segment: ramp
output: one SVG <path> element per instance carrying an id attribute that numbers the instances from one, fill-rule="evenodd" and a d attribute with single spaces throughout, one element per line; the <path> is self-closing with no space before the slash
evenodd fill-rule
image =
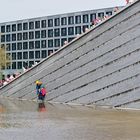
<path id="1" fill-rule="evenodd" d="M 109 19 L 101 23 L 96 27 L 91 29 L 87 32 L 77 38 L 67 45 L 63 47 L 58 51 L 50 56 L 9 84 L 4 87 L 0 89 L 0 96 L 18 99 L 26 99 L 31 100 L 36 99 L 35 88 L 35 81 L 40 80 L 47 86 L 48 94 L 46 100 L 53 102 L 65 103 L 82 104 L 91 105 L 91 104 L 112 106 L 116 107 L 133 108 L 140 108 L 140 1 L 136 1 L 136 2 L 126 7 L 116 14 Z"/>

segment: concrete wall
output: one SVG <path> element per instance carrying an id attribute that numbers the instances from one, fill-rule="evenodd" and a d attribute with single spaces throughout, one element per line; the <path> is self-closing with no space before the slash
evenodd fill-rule
<path id="1" fill-rule="evenodd" d="M 111 18 L 92 29 L 66 46 L 62 48 L 57 52 L 43 61 L 33 68 L 12 82 L 8 85 L 0 89 L 0 95 L 12 98 L 29 99 L 36 99 L 35 88 L 35 80 L 40 79 L 47 87 L 48 93 L 47 100 L 52 102 L 71 103 L 75 103 L 105 105 L 113 106 L 118 107 L 123 107 L 140 108 L 140 51 L 140 1 L 138 1 L 133 4 L 127 7 L 115 15 Z"/>

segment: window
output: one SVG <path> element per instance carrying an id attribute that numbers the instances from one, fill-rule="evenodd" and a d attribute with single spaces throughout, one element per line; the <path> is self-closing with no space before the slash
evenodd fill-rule
<path id="1" fill-rule="evenodd" d="M 74 35 L 74 27 L 68 27 L 68 35 Z"/>
<path id="2" fill-rule="evenodd" d="M 48 56 L 52 54 L 53 52 L 53 50 L 48 50 Z"/>
<path id="3" fill-rule="evenodd" d="M 40 38 L 40 31 L 35 31 L 35 37 L 36 39 Z"/>
<path id="4" fill-rule="evenodd" d="M 12 62 L 12 69 L 16 69 L 16 62 Z"/>
<path id="5" fill-rule="evenodd" d="M 108 11 L 107 13 L 106 11 L 106 15 L 111 16 L 112 15 L 112 11 Z"/>
<path id="6" fill-rule="evenodd" d="M 6 51 L 11 51 L 11 47 L 10 44 L 6 44 Z"/>
<path id="7" fill-rule="evenodd" d="M 90 22 L 93 22 L 96 18 L 96 13 L 92 14 L 90 14 Z"/>
<path id="8" fill-rule="evenodd" d="M 42 58 L 46 58 L 47 56 L 47 51 L 46 50 L 42 50 L 41 52 L 41 56 Z"/>
<path id="9" fill-rule="evenodd" d="M 28 42 L 23 42 L 23 48 L 24 50 L 28 49 Z"/>
<path id="10" fill-rule="evenodd" d="M 76 24 L 80 24 L 81 22 L 81 16 L 79 15 L 77 16 L 75 16 L 75 22 Z"/>
<path id="11" fill-rule="evenodd" d="M 27 40 L 28 38 L 28 32 L 24 32 L 23 35 L 23 40 Z"/>
<path id="12" fill-rule="evenodd" d="M 69 25 L 74 24 L 74 18 L 75 17 L 71 16 L 69 17 L 68 18 L 68 23 Z"/>
<path id="13" fill-rule="evenodd" d="M 101 19 L 104 18 L 104 12 L 100 12 L 102 13 L 98 13 L 98 17 Z"/>
<path id="14" fill-rule="evenodd" d="M 17 58 L 18 60 L 22 59 L 22 52 L 17 52 Z"/>
<path id="15" fill-rule="evenodd" d="M 41 22 L 41 26 L 42 28 L 46 28 L 46 20 L 42 20 Z"/>
<path id="16" fill-rule="evenodd" d="M 26 70 L 28 67 L 28 61 L 24 61 L 23 64 L 23 66 Z"/>
<path id="17" fill-rule="evenodd" d="M 16 31 L 16 24 L 13 24 L 12 26 L 12 30 L 13 32 Z"/>
<path id="18" fill-rule="evenodd" d="M 12 41 L 16 41 L 16 34 L 12 34 Z"/>
<path id="19" fill-rule="evenodd" d="M 22 43 L 20 42 L 18 43 L 17 44 L 17 50 L 22 50 Z"/>
<path id="20" fill-rule="evenodd" d="M 83 28 L 83 32 L 87 31 L 86 30 L 87 27 L 88 29 L 88 25 L 84 25 Z"/>
<path id="21" fill-rule="evenodd" d="M 35 48 L 38 48 L 36 49 L 40 48 L 40 41 L 35 41 Z"/>
<path id="22" fill-rule="evenodd" d="M 17 67 L 19 68 L 17 69 L 22 69 L 22 62 L 18 62 Z"/>
<path id="23" fill-rule="evenodd" d="M 17 25 L 18 31 L 20 31 L 22 30 L 22 23 L 20 23 Z"/>
<path id="24" fill-rule="evenodd" d="M 12 53 L 12 60 L 16 60 L 16 53 Z"/>
<path id="25" fill-rule="evenodd" d="M 68 42 L 71 42 L 74 38 L 73 36 L 72 38 L 68 38 Z"/>
<path id="26" fill-rule="evenodd" d="M 16 43 L 12 43 L 12 50 L 16 50 Z"/>
<path id="27" fill-rule="evenodd" d="M 1 26 L 1 33 L 4 33 L 5 31 L 5 26 Z"/>
<path id="28" fill-rule="evenodd" d="M 5 35 L 1 35 L 1 42 L 5 42 Z"/>
<path id="29" fill-rule="evenodd" d="M 22 33 L 17 33 L 17 40 L 22 40 Z"/>
<path id="30" fill-rule="evenodd" d="M 29 22 L 29 29 L 34 29 L 34 22 Z"/>
<path id="31" fill-rule="evenodd" d="M 83 23 L 88 23 L 89 22 L 88 18 L 88 14 L 84 15 L 83 16 Z"/>
<path id="32" fill-rule="evenodd" d="M 34 59 L 34 51 L 29 51 L 29 59 Z"/>
<path id="33" fill-rule="evenodd" d="M 35 21 L 35 27 L 36 29 L 40 28 L 40 21 Z"/>
<path id="34" fill-rule="evenodd" d="M 11 61 L 10 63 L 6 63 L 6 69 L 11 69 Z M 8 55 L 8 54 L 7 53 L 7 55 Z"/>
<path id="35" fill-rule="evenodd" d="M 81 34 L 81 26 L 76 26 L 75 29 L 75 34 Z"/>
<path id="36" fill-rule="evenodd" d="M 35 51 L 35 57 L 36 59 L 40 58 L 40 51 Z"/>
<path id="37" fill-rule="evenodd" d="M 10 42 L 10 34 L 7 34 L 6 37 L 6 42 Z"/>
<path id="38" fill-rule="evenodd" d="M 34 39 L 34 32 L 29 32 L 29 39 Z"/>
<path id="39" fill-rule="evenodd" d="M 46 30 L 42 30 L 41 33 L 41 38 L 46 38 Z"/>
<path id="40" fill-rule="evenodd" d="M 6 32 L 10 32 L 11 30 L 10 25 L 7 25 L 6 28 Z"/>
<path id="41" fill-rule="evenodd" d="M 61 28 L 61 36 L 67 36 L 67 28 Z"/>
<path id="42" fill-rule="evenodd" d="M 28 52 L 23 52 L 23 59 L 28 59 Z"/>
<path id="43" fill-rule="evenodd" d="M 62 38 L 61 41 L 61 45 L 62 47 L 65 43 L 66 40 L 67 42 L 67 38 Z"/>
<path id="44" fill-rule="evenodd" d="M 68 18 L 65 17 L 61 18 L 61 25 L 67 25 L 67 19 Z"/>
<path id="45" fill-rule="evenodd" d="M 49 49 L 51 47 L 53 47 L 53 40 L 48 40 L 48 45 Z"/>
<path id="46" fill-rule="evenodd" d="M 53 27 L 53 19 L 49 19 L 48 22 L 48 27 Z"/>
<path id="47" fill-rule="evenodd" d="M 34 61 L 29 61 L 29 67 L 32 67 L 34 65 Z"/>
<path id="48" fill-rule="evenodd" d="M 34 43 L 35 42 L 31 41 L 29 43 L 29 49 L 34 49 Z"/>
<path id="49" fill-rule="evenodd" d="M 60 24 L 60 19 L 58 18 L 57 17 L 54 21 L 55 26 L 59 26 Z"/>
<path id="50" fill-rule="evenodd" d="M 60 29 L 58 28 L 56 29 L 54 29 L 54 36 L 56 37 L 60 36 Z"/>
<path id="51" fill-rule="evenodd" d="M 42 40 L 41 43 L 41 48 L 46 48 L 46 40 Z"/>
<path id="52" fill-rule="evenodd" d="M 28 30 L 28 23 L 26 22 L 27 23 L 23 23 L 23 30 Z"/>
<path id="53" fill-rule="evenodd" d="M 60 39 L 55 39 L 54 42 L 54 47 L 60 47 Z"/>
<path id="54" fill-rule="evenodd" d="M 48 37 L 53 37 L 53 29 L 49 29 L 51 30 L 48 30 Z"/>

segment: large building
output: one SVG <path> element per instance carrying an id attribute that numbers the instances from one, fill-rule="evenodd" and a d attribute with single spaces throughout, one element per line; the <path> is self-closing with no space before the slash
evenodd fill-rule
<path id="1" fill-rule="evenodd" d="M 55 51 L 59 49 L 62 45 L 63 46 L 65 41 L 69 42 L 75 38 L 77 34 L 80 34 L 85 31 L 86 28 L 90 28 L 92 21 L 97 18 L 97 17 L 102 18 L 106 15 L 112 15 L 113 13 L 114 8 L 104 8 L 106 9 L 101 9 L 84 11 L 64 14 L 49 16 L 34 18 L 14 21 L 10 22 L 0 23 L 1 40 L 1 47 L 7 46 L 4 48 L 6 49 L 6 53 L 11 56 L 11 61 L 10 65 L 6 66 L 4 70 L 6 75 L 7 74 L 11 74 L 16 72 L 17 71 L 22 71 L 23 66 L 24 67 L 31 67 L 35 62 L 39 62 L 41 59 L 45 58 Z"/>

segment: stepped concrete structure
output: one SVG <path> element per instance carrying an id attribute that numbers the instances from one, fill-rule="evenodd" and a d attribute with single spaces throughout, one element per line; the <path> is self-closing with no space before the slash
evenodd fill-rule
<path id="1" fill-rule="evenodd" d="M 126 7 L 107 20 L 101 23 L 75 39 L 70 43 L 64 46 L 59 50 L 47 58 L 43 60 L 38 64 L 29 70 L 7 85 L 0 89 L 0 97 L 7 97 L 15 99 L 26 99 L 31 100 L 36 99 L 35 81 L 40 80 L 47 86 L 48 94 L 46 100 L 51 102 L 68 103 L 90 105 L 94 104 L 97 105 L 101 105 L 117 107 L 130 108 L 136 108 L 140 109 L 140 1 L 136 1 L 136 2 Z"/>

